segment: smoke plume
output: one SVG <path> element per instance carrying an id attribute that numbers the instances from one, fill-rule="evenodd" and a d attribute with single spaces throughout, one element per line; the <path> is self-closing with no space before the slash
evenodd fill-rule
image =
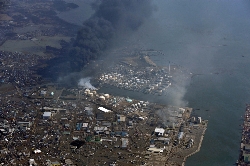
<path id="1" fill-rule="evenodd" d="M 112 41 L 114 38 L 119 41 L 119 36 L 121 36 L 137 30 L 152 13 L 154 9 L 152 5 L 150 0 L 103 0 L 101 1 L 97 1 L 94 3 L 92 5 L 95 12 L 92 17 L 91 17 L 83 23 L 83 27 L 78 31 L 77 36 L 72 48 L 70 49 L 69 54 L 71 58 L 71 64 L 72 68 L 81 69 L 81 66 L 87 63 L 91 60 L 96 59 L 101 56 L 106 49 L 112 45 Z"/>
<path id="2" fill-rule="evenodd" d="M 81 87 L 93 90 L 97 90 L 96 89 L 90 82 L 91 77 L 90 79 L 90 77 L 85 77 L 87 78 L 83 78 L 79 80 L 78 85 L 78 86 L 82 86 Z"/>

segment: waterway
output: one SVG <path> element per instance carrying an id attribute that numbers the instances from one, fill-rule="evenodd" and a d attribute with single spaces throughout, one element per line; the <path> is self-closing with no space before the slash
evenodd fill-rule
<path id="1" fill-rule="evenodd" d="M 157 9 L 153 16 L 135 33 L 131 34 L 135 44 L 140 44 L 142 48 L 152 48 L 156 50 L 160 50 L 163 54 L 160 56 L 153 57 L 155 61 L 159 65 L 166 66 L 170 60 L 172 64 L 178 64 L 184 69 L 188 70 L 194 74 L 191 80 L 183 85 L 184 90 L 182 96 L 183 100 L 187 102 L 187 106 L 196 109 L 195 113 L 200 116 L 209 120 L 208 128 L 205 135 L 200 152 L 187 159 L 186 166 L 224 166 L 233 165 L 238 157 L 241 135 L 241 128 L 239 125 L 243 122 L 242 117 L 244 114 L 245 104 L 250 102 L 250 76 L 250 70 L 249 66 L 250 58 L 250 36 L 249 32 L 250 26 L 250 3 L 246 1 L 222 0 L 219 1 L 215 0 L 206 1 L 194 0 L 190 1 L 174 0 L 155 0 L 154 3 Z M 131 98 L 141 98 L 143 94 L 121 91 L 115 88 L 106 88 L 104 91 L 115 94 L 125 95 Z M 165 96 L 161 96 L 158 101 L 166 104 Z M 153 96 L 148 96 L 147 99 L 158 100 Z"/>

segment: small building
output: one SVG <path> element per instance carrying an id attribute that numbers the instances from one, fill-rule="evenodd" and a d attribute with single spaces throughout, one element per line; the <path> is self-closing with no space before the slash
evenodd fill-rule
<path id="1" fill-rule="evenodd" d="M 82 123 L 82 128 L 87 128 L 88 127 L 88 123 Z"/>
<path id="2" fill-rule="evenodd" d="M 121 138 L 122 143 L 121 148 L 122 148 L 126 149 L 128 146 L 129 141 L 128 138 Z"/>
<path id="3" fill-rule="evenodd" d="M 102 126 L 111 127 L 112 123 L 111 125 L 111 122 L 102 122 Z"/>
<path id="4" fill-rule="evenodd" d="M 73 165 L 73 163 L 71 159 L 65 159 L 65 164 L 68 165 Z"/>
<path id="5" fill-rule="evenodd" d="M 97 113 L 96 116 L 96 120 L 99 121 L 103 121 L 104 119 L 104 114 L 102 113 Z"/>
<path id="6" fill-rule="evenodd" d="M 163 151 L 164 149 L 153 147 L 149 147 L 147 150 L 151 152 L 158 153 L 163 153 Z"/>
<path id="7" fill-rule="evenodd" d="M 133 121 L 129 121 L 128 124 L 129 126 L 133 126 Z"/>
<path id="8" fill-rule="evenodd" d="M 40 153 L 41 153 L 41 150 L 37 149 L 35 149 L 34 152 L 35 154 Z"/>
<path id="9" fill-rule="evenodd" d="M 37 164 L 34 159 L 29 159 L 29 162 L 30 166 L 36 165 L 34 166 L 38 165 Z"/>
<path id="10" fill-rule="evenodd" d="M 40 94 L 41 96 L 45 96 L 47 93 L 47 91 L 45 90 L 41 90 Z"/>
<path id="11" fill-rule="evenodd" d="M 108 99 L 110 96 L 109 94 L 104 94 L 104 97 Z"/>
<path id="12" fill-rule="evenodd" d="M 81 130 L 83 123 L 76 123 L 76 130 L 79 130 L 77 131 Z"/>
<path id="13" fill-rule="evenodd" d="M 18 125 L 20 129 L 24 131 L 29 130 L 32 125 L 32 122 L 24 122 L 20 121 L 19 123 L 18 121 Z"/>
<path id="14" fill-rule="evenodd" d="M 108 112 L 112 112 L 112 111 L 103 107 L 98 107 L 98 111 L 99 110 L 106 113 Z"/>
<path id="15" fill-rule="evenodd" d="M 70 135 L 70 131 L 65 131 L 64 130 L 63 135 Z"/>
<path id="16" fill-rule="evenodd" d="M 202 121 L 201 117 L 198 117 L 197 122 L 199 125 Z"/>
<path id="17" fill-rule="evenodd" d="M 161 143 L 169 145 L 170 141 L 170 138 L 160 137 L 156 140 L 163 142 Z"/>
<path id="18" fill-rule="evenodd" d="M 125 122 L 126 118 L 126 116 L 122 115 L 117 115 L 117 121 L 120 122 Z"/>
<path id="19" fill-rule="evenodd" d="M 191 117 L 191 121 L 193 124 L 196 120 L 196 118 L 195 117 Z"/>
<path id="20" fill-rule="evenodd" d="M 44 112 L 43 115 L 43 119 L 50 119 L 52 114 L 50 113 L 52 112 Z"/>
<path id="21" fill-rule="evenodd" d="M 244 150 L 248 152 L 250 152 L 250 145 L 248 144 L 244 144 Z"/>
<path id="22" fill-rule="evenodd" d="M 52 163 L 51 161 L 51 166 L 61 166 L 61 164 L 57 161 L 53 161 Z"/>
<path id="23" fill-rule="evenodd" d="M 156 126 L 154 133 L 155 131 L 155 135 L 159 136 L 163 136 L 165 131 L 165 129 L 161 128 L 157 128 Z"/>
<path id="24" fill-rule="evenodd" d="M 100 96 L 99 99 L 99 100 L 104 101 L 105 99 L 105 97 L 104 96 Z"/>
<path id="25" fill-rule="evenodd" d="M 98 134 L 105 134 L 103 133 L 109 129 L 105 126 L 95 126 L 94 129 L 95 133 Z"/>
<path id="26" fill-rule="evenodd" d="M 93 108 L 91 107 L 85 107 L 85 111 L 87 116 L 93 116 L 94 115 L 93 110 Z"/>
<path id="27" fill-rule="evenodd" d="M 245 163 L 249 163 L 250 161 L 250 153 L 246 153 L 244 150 L 243 154 L 244 160 Z"/>

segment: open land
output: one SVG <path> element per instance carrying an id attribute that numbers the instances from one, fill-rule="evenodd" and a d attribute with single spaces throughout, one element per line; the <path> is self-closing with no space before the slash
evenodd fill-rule
<path id="1" fill-rule="evenodd" d="M 16 52 L 32 53 L 41 56 L 45 56 L 47 55 L 43 52 L 46 52 L 46 46 L 50 46 L 56 48 L 61 49 L 60 41 L 63 40 L 67 42 L 71 41 L 70 40 L 70 37 L 63 36 L 57 35 L 59 36 L 48 37 L 50 36 L 42 36 L 35 38 L 30 39 L 32 40 L 8 40 L 1 46 L 1 50 L 5 51 L 9 51 L 9 52 L 14 50 Z"/>

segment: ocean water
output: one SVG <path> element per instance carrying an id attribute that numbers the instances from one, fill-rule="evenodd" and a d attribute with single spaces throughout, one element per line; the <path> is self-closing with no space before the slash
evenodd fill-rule
<path id="1" fill-rule="evenodd" d="M 131 33 L 131 43 L 139 45 L 142 48 L 160 50 L 163 54 L 152 58 L 158 65 L 167 66 L 169 61 L 173 64 L 181 65 L 180 67 L 193 73 L 191 80 L 182 84 L 183 88 L 185 89 L 181 95 L 181 99 L 186 102 L 188 106 L 200 110 L 195 110 L 195 114 L 209 120 L 208 126 L 203 141 L 201 149 L 199 152 L 187 159 L 186 166 L 226 166 L 233 165 L 238 158 L 241 136 L 241 126 L 245 109 L 245 105 L 250 102 L 250 35 L 249 31 L 250 27 L 250 5 L 249 1 L 221 0 L 199 1 L 201 0 L 153 0 L 156 10 L 153 16 L 147 20 L 137 32 Z M 106 92 L 118 95 L 121 94 L 134 98 L 142 99 L 142 94 L 124 91 L 114 88 L 101 89 Z M 155 98 L 151 96 L 146 96 L 146 99 L 153 99 L 163 103 L 171 104 L 164 96 Z"/>
<path id="2" fill-rule="evenodd" d="M 242 114 L 244 116 L 245 104 L 250 102 L 249 78 L 250 71 L 248 66 L 250 59 L 249 34 L 247 30 L 249 27 L 249 5 L 242 1 L 211 1 L 207 2 L 193 1 L 157 1 L 158 7 L 156 18 L 141 28 L 141 32 L 137 34 L 145 48 L 151 48 L 161 50 L 164 55 L 153 58 L 159 65 L 166 66 L 170 60 L 172 64 L 177 64 L 193 73 L 191 81 L 184 85 L 186 90 L 183 96 L 183 100 L 187 101 L 189 107 L 198 108 L 195 112 L 195 114 L 209 120 L 208 128 L 205 135 L 200 152 L 187 159 L 186 166 L 224 166 L 233 165 L 238 158 L 241 134 Z"/>
<path id="3" fill-rule="evenodd" d="M 249 20 L 250 4 L 245 1 L 174 1 L 158 2 L 164 7 L 159 9 L 158 16 L 164 18 L 158 23 L 167 27 L 165 31 L 160 31 L 166 34 L 166 39 L 162 39 L 162 44 L 158 47 L 166 54 L 163 58 L 169 59 L 196 74 L 186 86 L 186 92 L 182 98 L 188 102 L 188 106 L 201 109 L 194 112 L 198 115 L 209 120 L 208 128 L 205 135 L 200 152 L 187 159 L 186 166 L 224 166 L 233 165 L 238 158 L 241 136 L 241 126 L 242 122 L 246 103 L 250 103 L 249 78 L 250 70 L 248 66 L 250 61 L 250 39 L 248 30 L 250 27 L 250 18 Z M 166 46 L 162 47 L 164 42 L 166 42 Z"/>

